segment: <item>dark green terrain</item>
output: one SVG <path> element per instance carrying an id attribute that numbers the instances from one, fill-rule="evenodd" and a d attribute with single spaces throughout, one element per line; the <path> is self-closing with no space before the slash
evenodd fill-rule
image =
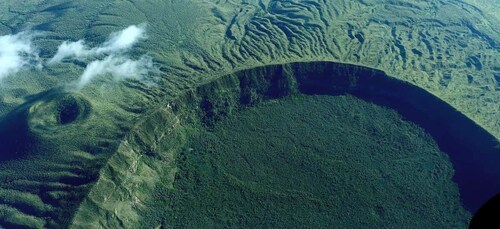
<path id="1" fill-rule="evenodd" d="M 209 129 L 197 125 L 184 128 L 190 140 L 175 159 L 179 169 L 172 188 L 161 188 L 154 196 L 151 212 L 147 214 L 147 219 L 169 228 L 235 228 L 288 228 L 292 227 L 337 228 L 403 228 L 409 226 L 417 228 L 440 227 L 464 228 L 470 216 L 463 208 L 459 200 L 458 188 L 452 180 L 453 168 L 446 154 L 440 151 L 433 139 L 420 128 L 404 119 L 394 111 L 371 104 L 351 96 L 296 96 L 278 100 L 272 100 L 236 113 Z"/>
<path id="2" fill-rule="evenodd" d="M 429 174 L 428 157 L 414 161 L 416 167 L 400 174 L 409 178 L 403 181 L 416 185 L 443 181 L 443 190 L 452 190 L 429 199 L 419 192 L 403 192 L 408 196 L 399 196 L 414 204 L 448 201 L 450 210 L 446 216 L 443 209 L 428 206 L 429 212 L 419 212 L 417 216 L 434 221 L 442 215 L 451 226 L 464 226 L 469 214 L 475 212 L 484 201 L 500 190 L 500 0 L 0 0 L 0 37 L 26 32 L 32 39 L 33 48 L 38 53 L 40 64 L 0 78 L 0 228 L 134 228 L 144 226 L 183 224 L 178 220 L 170 224 L 168 216 L 195 217 L 183 211 L 184 207 L 174 208 L 169 212 L 172 203 L 189 206 L 200 197 L 192 193 L 190 199 L 178 198 L 179 186 L 197 188 L 203 195 L 226 188 L 232 202 L 245 195 L 268 203 L 276 201 L 275 219 L 328 211 L 333 214 L 348 214 L 338 209 L 326 209 L 327 204 L 346 204 L 321 196 L 292 180 L 272 182 L 280 179 L 268 173 L 261 181 L 274 184 L 279 195 L 265 195 L 269 190 L 247 178 L 250 170 L 232 168 L 223 162 L 246 152 L 238 152 L 222 159 L 220 155 L 208 161 L 198 154 L 189 154 L 189 147 L 204 152 L 203 144 L 222 142 L 217 136 L 233 137 L 243 142 L 245 135 L 224 136 L 223 129 L 231 130 L 238 122 L 252 117 L 256 110 L 276 105 L 276 109 L 284 109 L 280 104 L 292 103 L 294 107 L 301 99 L 323 98 L 312 105 L 343 98 L 359 105 L 348 106 L 344 100 L 332 103 L 332 110 L 345 104 L 346 109 L 360 109 L 359 117 L 342 116 L 353 123 L 338 123 L 377 139 L 367 145 L 343 138 L 351 135 L 334 135 L 339 129 L 326 129 L 336 153 L 344 149 L 368 150 L 352 163 L 371 160 L 367 146 L 377 145 L 391 152 L 398 142 L 382 144 L 392 138 L 401 140 L 412 134 L 423 137 L 407 146 L 428 146 L 440 158 L 443 177 L 418 180 L 418 175 Z M 153 62 L 150 73 L 118 81 L 112 74 L 102 74 L 83 87 L 74 88 L 94 59 L 68 59 L 59 64 L 48 64 L 62 43 L 83 40 L 89 47 L 98 47 L 108 40 L 109 35 L 133 25 L 144 25 L 146 37 L 124 53 L 115 53 L 135 60 L 147 56 Z M 376 195 L 365 195 L 366 206 L 348 213 L 372 217 L 375 226 L 403 223 L 404 218 L 372 200 Z M 249 212 L 256 203 L 247 201 L 239 214 L 235 209 L 219 213 L 226 218 L 219 225 L 235 225 L 237 214 L 257 217 L 263 212 Z M 376 178 L 377 173 L 359 173 L 368 168 L 346 164 L 338 168 L 358 175 L 352 184 L 382 187 L 382 184 L 363 183 L 362 178 Z M 305 168 L 292 163 L 290 166 L 265 165 L 264 155 L 255 159 L 255 167 L 284 169 L 281 174 L 297 174 Z M 222 188 L 192 185 L 191 181 L 182 182 L 185 173 L 198 173 L 207 182 L 221 182 Z M 237 178 L 251 186 L 242 186 L 221 174 L 211 177 L 211 171 L 241 172 Z M 378 122 L 357 127 L 372 114 L 361 115 L 368 108 L 382 112 Z M 277 213 L 294 205 L 304 208 L 287 216 Z M 304 206 L 278 198 L 302 198 Z M 310 158 L 320 164 L 331 159 L 326 148 L 323 154 L 325 160 Z M 305 142 L 304 153 L 314 151 L 313 142 Z M 197 214 L 207 214 L 208 204 L 200 205 Z M 292 186 L 303 193 L 287 194 L 284 190 Z M 326 128 L 324 124 L 312 120 L 307 125 Z M 311 198 L 317 198 L 322 204 L 311 207 Z M 260 139 L 269 142 L 287 142 L 279 139 Z M 198 171 L 195 168 L 213 165 L 216 167 Z M 402 125 L 396 127 L 388 124 L 389 119 Z M 348 180 L 345 174 L 333 173 Z M 434 185 L 427 192 L 437 191 Z M 229 149 L 217 151 L 228 154 Z M 199 161 L 197 167 L 189 163 Z"/>
<path id="3" fill-rule="evenodd" d="M 318 217 L 323 213 L 332 217 L 320 222 L 310 222 L 306 216 L 291 223 L 307 225 L 342 223 L 348 225 L 351 221 L 341 221 L 339 217 L 346 214 L 364 219 L 367 227 L 379 225 L 404 224 L 404 214 L 417 214 L 418 228 L 440 220 L 446 224 L 465 227 L 470 211 L 474 211 L 500 187 L 497 179 L 500 173 L 496 163 L 500 157 L 494 138 L 476 124 L 439 99 L 412 85 L 389 77 L 380 71 L 357 66 L 325 62 L 310 62 L 269 66 L 240 71 L 199 87 L 168 103 L 166 107 L 150 115 L 150 119 L 141 122 L 114 156 L 110 158 L 97 183 L 82 204 L 74 219 L 81 226 L 91 225 L 85 220 L 96 215 L 96 209 L 115 209 L 117 220 L 96 218 L 96 223 L 110 227 L 116 227 L 126 220 L 153 226 L 172 226 L 200 222 L 216 227 L 241 225 L 252 226 L 251 220 L 265 220 L 263 210 L 275 215 L 266 222 L 273 226 L 273 219 L 285 221 L 303 211 Z M 389 213 L 387 220 L 377 221 L 369 216 L 368 209 L 376 208 L 379 196 L 391 208 L 407 212 L 400 215 Z M 357 190 L 359 202 L 346 201 L 342 206 L 338 198 L 349 196 L 351 188 Z M 350 204 L 362 204 L 367 208 L 343 212 Z M 329 160 L 342 161 L 338 167 L 321 164 Z M 318 208 L 311 208 L 309 197 L 315 200 Z M 326 206 L 338 206 L 342 208 L 325 210 Z M 101 191 L 110 188 L 117 190 L 111 193 Z M 241 162 L 241 155 L 247 155 L 247 161 Z M 278 212 L 290 212 L 280 218 Z M 122 196 L 132 195 L 132 202 Z M 259 208 L 257 201 L 268 208 Z M 300 200 L 303 205 L 292 205 Z M 357 185 L 366 185 L 367 191 Z M 259 178 L 249 178 L 252 173 Z M 342 185 L 330 186 L 340 181 Z M 343 171 L 335 174 L 335 168 Z M 120 184 L 119 190 L 112 184 Z M 475 137 L 466 137 L 473 132 Z M 313 177 L 320 174 L 328 177 Z M 456 192 L 457 185 L 461 197 Z"/>

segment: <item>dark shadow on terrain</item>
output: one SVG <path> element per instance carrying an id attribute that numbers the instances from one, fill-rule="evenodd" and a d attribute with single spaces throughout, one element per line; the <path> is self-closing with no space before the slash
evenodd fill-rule
<path id="1" fill-rule="evenodd" d="M 307 94 L 327 93 L 325 94 L 348 93 L 376 104 L 392 108 L 397 111 L 407 119 L 417 124 L 426 130 L 435 140 L 443 151 L 447 153 L 454 166 L 455 172 L 454 180 L 459 186 L 461 197 L 466 208 L 474 214 L 484 202 L 500 191 L 500 149 L 497 139 L 467 117 L 445 102 L 421 88 L 387 76 L 384 72 L 358 66 L 330 63 L 298 63 L 292 65 L 298 81 L 300 91 Z M 305 74 L 300 71 L 308 65 L 315 65 L 315 74 Z"/>
<path id="2" fill-rule="evenodd" d="M 470 229 L 493 228 L 500 228 L 500 219 L 498 215 L 500 211 L 500 194 L 497 195 L 484 204 L 477 212 L 473 217 L 470 223 L 469 227 Z"/>
<path id="3" fill-rule="evenodd" d="M 0 123 L 0 162 L 3 161 L 13 159 L 23 155 L 29 150 L 31 145 L 34 141 L 29 134 L 29 129 L 26 121 L 27 119 L 27 112 L 22 110 L 17 110 L 11 113 L 3 119 Z"/>
<path id="4" fill-rule="evenodd" d="M 26 98 L 27 101 L 8 114 L 0 120 L 0 162 L 19 158 L 28 154 L 36 144 L 36 140 L 30 132 L 27 119 L 28 119 L 28 109 L 39 99 L 51 94 L 55 92 L 51 91 L 48 91 L 39 94 L 30 96 Z"/>
<path id="5" fill-rule="evenodd" d="M 424 128 L 436 141 L 442 150 L 448 154 L 454 166 L 455 172 L 454 180 L 458 185 L 464 205 L 470 212 L 476 212 L 482 204 L 500 191 L 500 152 L 497 139 L 465 116 L 443 101 L 420 88 L 388 76 L 384 72 L 358 66 L 328 62 L 310 62 L 268 66 L 237 72 L 197 88 L 195 93 L 186 95 L 186 100 L 190 102 L 190 97 L 200 97 L 199 106 L 203 116 L 203 122 L 210 124 L 231 113 L 235 106 L 248 106 L 266 99 L 280 98 L 295 93 L 337 95 L 348 93 L 368 101 L 394 109 L 408 119 Z M 90 105 L 71 94 L 65 99 L 56 99 L 67 93 L 60 89 L 55 89 L 26 98 L 27 102 L 0 120 L 0 162 L 21 158 L 22 156 L 43 151 L 39 146 L 37 137 L 32 132 L 27 119 L 32 105 L 40 101 L 55 102 L 51 113 L 58 115 L 57 127 L 63 126 L 84 119 L 90 111 Z M 79 178 L 62 178 L 60 182 L 71 185 L 81 185 L 97 179 L 97 173 L 103 164 L 97 164 L 92 168 L 84 167 Z M 88 186 L 74 191 L 69 187 L 67 191 L 75 192 L 67 201 L 78 204 L 88 191 Z M 47 194 L 41 194 L 43 201 L 58 206 L 63 206 L 66 211 L 74 210 L 75 206 L 68 207 L 68 202 L 60 203 Z M 64 219 L 63 225 L 67 225 L 71 217 L 66 217 L 70 213 L 64 213 L 58 220 Z M 37 193 L 45 193 L 52 189 L 38 189 Z"/>
<path id="6" fill-rule="evenodd" d="M 23 98 L 27 101 L 0 119 L 0 164 L 4 163 L 13 171 L 12 178 L 7 174 L 3 177 L 6 181 L 0 185 L 1 190 L 12 190 L 16 192 L 30 193 L 28 195 L 37 195 L 43 203 L 51 207 L 41 210 L 37 202 L 32 204 L 28 201 L 11 202 L 0 197 L 0 204 L 7 205 L 36 218 L 42 218 L 47 220 L 46 228 L 65 228 L 69 227 L 73 215 L 81 202 L 87 195 L 93 183 L 98 179 L 99 172 L 106 159 L 89 159 L 75 157 L 70 154 L 66 156 L 67 150 L 59 145 L 48 138 L 67 133 L 68 127 L 78 133 L 83 131 L 78 127 L 89 115 L 92 109 L 91 103 L 78 93 L 68 91 L 63 88 L 56 88 Z M 90 146 L 83 146 L 77 141 L 63 141 L 68 146 L 77 148 L 90 147 L 100 148 L 105 147 L 111 152 L 115 151 L 115 146 L 105 142 Z M 24 176 L 23 181 L 30 182 L 29 185 L 24 185 L 11 184 L 13 180 L 17 178 L 20 173 Z M 0 218 L 0 229 L 3 225 L 8 228 L 21 228 L 16 223 L 4 221 Z M 31 168 L 45 167 L 49 168 L 45 171 L 39 171 Z M 82 134 L 81 139 L 87 137 Z"/>
<path id="7" fill-rule="evenodd" d="M 496 138 L 450 105 L 423 89 L 403 81 L 388 76 L 382 71 L 359 66 L 329 62 L 309 62 L 267 66 L 240 71 L 198 88 L 194 95 L 203 98 L 199 106 L 202 113 L 202 120 L 208 127 L 221 118 L 231 114 L 232 104 L 239 106 L 246 106 L 255 104 L 262 100 L 278 98 L 295 93 L 332 95 L 351 94 L 367 101 L 394 109 L 407 119 L 422 127 L 435 139 L 441 150 L 447 153 L 454 167 L 454 180 L 458 185 L 462 201 L 466 209 L 473 213 L 477 211 L 482 204 L 500 191 L 500 152 L 499 143 Z M 233 93 L 239 93 L 235 99 Z"/>
<path id="8" fill-rule="evenodd" d="M 42 101 L 56 101 L 56 106 L 53 111 L 47 111 L 56 113 L 58 125 L 62 125 L 70 123 L 74 121 L 80 116 L 87 115 L 89 108 L 85 101 L 81 102 L 74 98 L 71 94 L 65 93 L 62 88 L 56 88 L 54 89 L 26 97 L 26 102 L 9 113 L 0 120 L 0 162 L 8 160 L 17 159 L 30 154 L 40 151 L 37 136 L 33 134 L 28 122 L 30 109 L 35 103 Z M 82 110 L 86 111 L 86 113 L 82 115 Z M 87 109 L 80 108 L 82 107 Z"/>

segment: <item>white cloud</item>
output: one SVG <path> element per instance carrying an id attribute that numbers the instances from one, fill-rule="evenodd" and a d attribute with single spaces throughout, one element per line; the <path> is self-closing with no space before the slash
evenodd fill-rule
<path id="1" fill-rule="evenodd" d="M 14 35 L 10 35 L 0 36 L 0 80 L 7 76 L 11 74 L 15 74 L 23 68 L 27 67 L 40 66 L 38 59 L 39 59 L 37 51 L 32 46 L 32 42 L 33 35 L 26 33 L 19 33 Z"/>
<path id="2" fill-rule="evenodd" d="M 51 64 L 58 63 L 65 59 L 76 59 L 81 60 L 90 58 L 94 58 L 101 55 L 117 53 L 128 51 L 130 49 L 138 42 L 147 38 L 146 33 L 146 24 L 141 24 L 139 25 L 132 25 L 121 31 L 111 33 L 107 41 L 104 42 L 101 46 L 94 48 L 90 48 L 85 45 L 85 41 L 81 40 L 74 42 L 65 42 L 59 46 L 58 50 L 54 57 L 48 62 Z"/>
<path id="3" fill-rule="evenodd" d="M 125 50 L 129 49 L 135 45 L 138 41 L 143 40 L 147 38 L 146 33 L 146 27 L 144 23 L 139 25 L 133 25 L 121 31 L 112 33 L 108 39 L 103 45 L 95 51 L 99 54 L 102 53 L 111 53 Z"/>
<path id="4" fill-rule="evenodd" d="M 69 58 L 73 58 L 80 59 L 88 57 L 93 52 L 87 47 L 86 47 L 83 40 L 80 40 L 76 42 L 69 42 L 65 41 L 60 45 L 56 54 L 50 61 L 49 59 L 49 64 L 62 62 L 61 61 L 64 59 Z"/>
<path id="5" fill-rule="evenodd" d="M 130 26 L 120 31 L 111 33 L 106 41 L 102 44 L 96 47 L 89 47 L 84 40 L 73 42 L 64 41 L 59 47 L 56 54 L 47 63 L 52 64 L 59 63 L 67 59 L 74 59 L 82 61 L 91 61 L 87 66 L 77 83 L 78 87 L 81 88 L 90 82 L 96 77 L 104 75 L 108 75 L 112 76 L 114 80 L 120 80 L 132 78 L 139 79 L 153 70 L 153 59 L 147 56 L 143 56 L 138 59 L 134 60 L 126 56 L 127 52 L 135 45 L 139 42 L 146 39 L 146 25 L 144 24 Z M 36 34 L 24 32 L 13 35 L 0 36 L 0 80 L 11 74 L 14 74 L 24 68 L 33 67 L 43 68 L 37 51 L 32 45 L 32 41 Z"/>
<path id="6" fill-rule="evenodd" d="M 86 67 L 84 72 L 76 83 L 79 90 L 89 83 L 96 77 L 107 75 L 112 76 L 114 80 L 133 79 L 140 79 L 153 70 L 153 63 L 151 57 L 143 56 L 137 60 L 132 60 L 125 55 L 132 47 L 140 41 L 146 39 L 146 24 L 132 25 L 121 31 L 111 33 L 108 38 L 104 43 L 97 47 L 92 48 L 85 44 L 85 40 L 80 40 L 76 42 L 65 42 L 60 45 L 56 54 L 49 62 L 49 64 L 59 63 L 67 59 L 75 59 L 83 61 L 91 61 Z"/>
<path id="7" fill-rule="evenodd" d="M 120 56 L 111 55 L 102 60 L 98 60 L 94 61 L 87 65 L 86 69 L 80 78 L 78 82 L 77 87 L 80 89 L 87 84 L 93 79 L 98 76 L 110 74 L 117 81 L 125 79 L 140 79 L 150 72 L 153 66 L 152 59 L 144 56 L 138 60 L 133 60 Z"/>

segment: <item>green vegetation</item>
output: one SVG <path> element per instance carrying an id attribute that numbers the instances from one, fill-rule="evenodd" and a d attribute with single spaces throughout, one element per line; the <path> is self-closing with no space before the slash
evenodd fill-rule
<path id="1" fill-rule="evenodd" d="M 101 1 L 97 0 L 21 0 L 17 1 L 0 1 L 0 36 L 25 31 L 38 31 L 33 43 L 39 50 L 42 61 L 50 59 L 63 41 L 84 39 L 92 47 L 102 43 L 110 33 L 134 24 L 147 23 L 147 40 L 139 44 L 130 55 L 134 57 L 150 55 L 159 71 L 143 79 L 116 83 L 108 76 L 100 78 L 80 91 L 67 91 L 65 87 L 75 81 L 84 71 L 86 61 L 72 61 L 57 65 L 47 65 L 40 69 L 28 69 L 3 79 L 0 85 L 0 226 L 12 227 L 24 226 L 33 228 L 79 226 L 95 227 L 104 226 L 115 228 L 137 223 L 149 208 L 144 203 L 151 201 L 151 191 L 158 186 L 172 186 L 177 167 L 173 162 L 187 138 L 182 128 L 202 120 L 204 126 L 212 126 L 248 105 L 297 92 L 295 75 L 276 83 L 258 81 L 267 77 L 272 80 L 269 69 L 255 67 L 306 61 L 331 61 L 382 70 L 392 77 L 415 85 L 438 97 L 485 128 L 495 139 L 475 127 L 464 132 L 459 124 L 470 121 L 461 115 L 445 128 L 465 153 L 479 147 L 489 153 L 500 136 L 499 105 L 500 101 L 499 0 L 387 1 L 359 0 L 348 1 L 214 0 L 171 1 L 153 0 Z M 451 113 L 445 103 L 420 104 L 414 99 L 408 106 L 416 106 L 427 119 L 441 121 Z M 495 160 L 471 160 L 471 168 L 493 168 Z M 241 69 L 254 69 L 245 73 L 253 76 L 248 82 L 226 76 L 234 73 L 240 77 Z M 487 177 L 485 184 L 496 178 L 496 170 L 487 176 L 475 172 L 473 177 Z M 302 73 L 318 73 L 313 66 L 305 66 Z M 205 98 L 213 106 L 198 107 L 200 100 Z M 461 193 L 464 187 L 476 187 L 468 183 L 458 183 Z M 471 169 L 462 169 L 460 176 L 466 176 Z M 379 84 L 363 88 L 377 91 Z M 473 192 L 468 192 L 467 199 L 478 196 Z M 433 109 L 448 111 L 443 115 Z M 267 94 L 270 84 L 274 93 Z M 184 99 L 191 94 L 195 100 Z M 467 153 L 457 158 L 469 158 Z M 212 83 L 219 84 L 214 90 Z"/>
<path id="2" fill-rule="evenodd" d="M 400 228 L 409 226 L 417 228 L 441 227 L 464 228 L 470 216 L 461 205 L 456 184 L 452 183 L 453 169 L 446 155 L 439 150 L 435 142 L 422 129 L 406 121 L 394 111 L 371 104 L 351 96 L 294 96 L 279 100 L 272 100 L 236 113 L 208 129 L 195 125 L 184 128 L 189 137 L 186 145 L 175 159 L 179 169 L 172 187 L 160 187 L 150 204 L 152 208 L 144 215 L 151 227 L 160 224 L 167 228 L 213 228 L 234 227 L 283 228 L 298 227 L 383 228 Z"/>
<path id="3" fill-rule="evenodd" d="M 81 205 L 73 220 L 75 226 L 86 227 L 90 226 L 117 227 L 121 225 L 144 225 L 145 221 L 152 227 L 164 220 L 165 206 L 170 206 L 168 190 L 173 190 L 176 175 L 190 168 L 181 168 L 176 158 L 186 152 L 185 145 L 206 128 L 216 128 L 221 122 L 236 115 L 247 107 L 271 100 L 278 103 L 285 95 L 300 96 L 300 93 L 334 95 L 352 93 L 364 99 L 396 110 L 410 119 L 426 128 L 429 134 L 439 140 L 440 147 L 444 147 L 457 169 L 453 179 L 459 186 L 465 208 L 472 211 L 495 190 L 499 171 L 495 163 L 499 157 L 493 137 L 445 103 L 421 89 L 404 82 L 387 77 L 383 72 L 357 66 L 324 62 L 311 62 L 267 66 L 233 73 L 201 86 L 170 102 L 163 108 L 151 113 L 134 128 L 100 172 L 100 178 Z M 112 212 L 112 218 L 98 216 Z M 468 137 L 462 133 L 474 133 L 474 138 Z M 468 179 L 473 174 L 476 179 Z M 346 113 L 351 107 L 345 107 Z"/>

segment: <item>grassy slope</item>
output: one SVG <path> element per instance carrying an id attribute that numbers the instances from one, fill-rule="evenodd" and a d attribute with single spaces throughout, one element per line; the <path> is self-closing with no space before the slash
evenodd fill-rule
<path id="1" fill-rule="evenodd" d="M 484 7 L 475 9 L 458 1 L 443 1 L 439 3 L 396 1 L 386 4 L 373 1 L 320 1 L 319 5 L 314 1 L 281 3 L 266 1 L 214 1 L 210 2 L 192 1 L 73 1 L 66 4 L 59 0 L 40 1 L 25 0 L 21 1 L 3 1 L 0 5 L 0 31 L 2 35 L 27 30 L 37 30 L 45 33 L 34 42 L 41 48 L 41 58 L 49 58 L 63 40 L 76 40 L 84 38 L 94 44 L 102 42 L 109 33 L 133 24 L 148 22 L 149 41 L 139 46 L 135 54 L 150 53 L 159 65 L 162 75 L 151 76 L 158 85 L 151 87 L 139 82 L 129 82 L 117 85 L 104 80 L 85 89 L 80 94 L 92 104 L 93 111 L 88 118 L 76 125 L 31 129 L 43 144 L 29 152 L 36 156 L 13 162 L 2 162 L 1 176 L 3 193 L 1 207 L 12 214 L 8 218 L 21 218 L 30 220 L 15 220 L 34 226 L 46 225 L 45 216 L 64 209 L 74 190 L 88 190 L 88 185 L 67 186 L 62 180 L 83 175 L 74 169 L 74 163 L 81 163 L 77 170 L 95 173 L 117 148 L 120 141 L 130 128 L 139 125 L 137 120 L 145 120 L 144 113 L 151 114 L 156 107 L 161 107 L 175 95 L 189 88 L 235 70 L 254 66 L 302 60 L 332 60 L 360 64 L 385 70 L 390 74 L 423 87 L 447 101 L 482 125 L 498 138 L 500 132 L 498 78 L 499 72 L 498 25 L 491 15 L 495 15 L 495 2 L 486 11 Z M 7 114 L 25 102 L 24 108 L 51 101 L 39 93 L 75 80 L 84 69 L 78 64 L 69 63 L 57 66 L 46 66 L 43 71 L 27 70 L 6 79 L 2 83 L 0 93 L 0 116 L 4 122 Z M 38 123 L 47 116 L 33 108 L 30 123 Z M 60 203 L 53 206 L 47 202 L 47 198 L 57 199 Z M 19 211 L 24 205 L 36 210 Z M 18 181 L 11 182 L 13 173 L 17 174 Z M 43 201 L 44 208 L 34 206 Z M 480 9 L 490 13 L 481 15 Z M 17 196 L 13 201 L 6 196 Z M 448 12 L 463 12 L 454 15 Z M 33 196 L 41 201 L 32 201 Z M 60 135 L 52 136 L 55 131 Z"/>
<path id="2" fill-rule="evenodd" d="M 4 16 L 3 23 L 16 28 L 13 32 L 28 29 L 45 30 L 48 36 L 37 41 L 48 58 L 59 42 L 66 39 L 77 40 L 85 37 L 91 42 L 101 42 L 110 32 L 132 24 L 149 22 L 149 41 L 140 45 L 138 52 L 149 52 L 161 66 L 166 76 L 159 90 L 178 90 L 242 68 L 301 60 L 331 60 L 359 64 L 384 70 L 393 76 L 409 81 L 426 89 L 444 99 L 475 120 L 498 137 L 500 124 L 497 119 L 499 95 L 498 88 L 498 44 L 499 36 L 498 19 L 492 16 L 499 3 L 477 3 L 479 7 L 456 0 L 437 2 L 392 1 L 382 4 L 378 1 L 307 1 L 300 3 L 293 1 L 233 1 L 202 2 L 196 1 L 170 2 L 152 0 L 146 1 L 120 1 L 109 3 L 97 1 L 87 1 L 64 4 L 55 10 L 44 10 L 61 2 L 56 0 L 42 2 L 25 0 L 20 3 L 8 3 L 13 10 Z M 51 87 L 62 79 L 73 79 L 79 74 L 55 72 L 59 77 L 25 93 Z M 13 81 L 9 87 L 15 88 L 27 85 Z M 38 78 L 21 74 L 18 78 Z M 52 79 L 49 74 L 42 74 L 47 78 Z M 6 92 L 5 98 L 13 96 Z M 82 71 L 77 67 L 74 72 Z"/>

